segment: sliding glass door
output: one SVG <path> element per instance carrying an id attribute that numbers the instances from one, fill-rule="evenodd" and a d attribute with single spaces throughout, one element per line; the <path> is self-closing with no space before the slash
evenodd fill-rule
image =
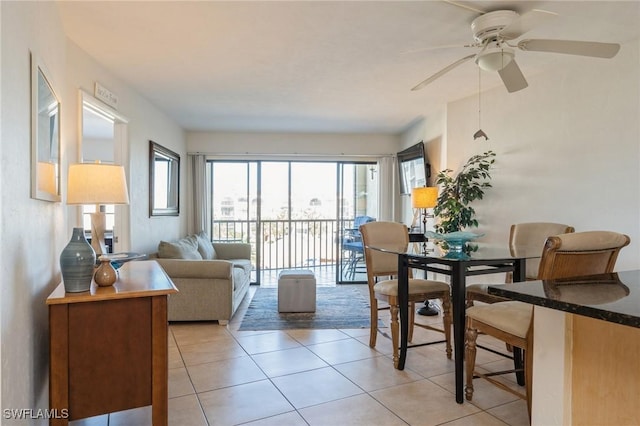
<path id="1" fill-rule="evenodd" d="M 338 219 L 340 223 L 341 234 L 339 240 L 339 257 L 336 270 L 337 274 L 337 282 L 347 283 L 352 282 L 367 282 L 366 269 L 364 259 L 364 249 L 358 227 L 362 224 L 376 219 L 378 208 L 378 173 L 376 164 L 350 163 L 338 163 L 338 170 L 339 181 L 338 190 L 339 212 Z"/>
<path id="2" fill-rule="evenodd" d="M 277 280 L 277 274 L 281 269 L 302 268 L 315 270 L 317 278 L 328 283 L 366 281 L 362 262 L 357 261 L 343 246 L 346 237 L 345 230 L 354 226 L 354 218 L 377 211 L 377 167 L 375 163 L 355 163 L 308 161 L 232 161 L 210 160 L 208 164 L 208 175 L 211 180 L 212 240 L 217 241 L 242 241 L 252 244 L 252 259 L 255 269 L 252 281 L 259 283 L 266 281 L 272 283 Z"/>

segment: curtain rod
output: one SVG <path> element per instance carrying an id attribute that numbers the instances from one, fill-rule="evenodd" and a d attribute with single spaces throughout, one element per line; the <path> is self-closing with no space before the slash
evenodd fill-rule
<path id="1" fill-rule="evenodd" d="M 187 155 L 202 155 L 222 157 L 254 156 L 255 157 L 323 157 L 327 158 L 338 157 L 365 158 L 395 157 L 397 154 L 347 154 L 343 153 L 335 154 L 307 153 L 266 153 L 244 152 L 231 153 L 207 152 L 196 151 L 194 152 L 187 152 Z"/>

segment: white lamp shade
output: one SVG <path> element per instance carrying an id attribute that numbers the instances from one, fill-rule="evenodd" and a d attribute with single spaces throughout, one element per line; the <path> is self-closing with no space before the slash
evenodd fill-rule
<path id="1" fill-rule="evenodd" d="M 432 208 L 437 205 L 438 191 L 438 187 L 417 187 L 412 189 L 411 197 L 412 203 L 412 208 Z"/>
<path id="2" fill-rule="evenodd" d="M 73 164 L 69 166 L 67 186 L 67 204 L 128 204 L 129 200 L 125 172 L 122 166 L 108 164 L 94 163 L 82 163 L 80 164 Z"/>

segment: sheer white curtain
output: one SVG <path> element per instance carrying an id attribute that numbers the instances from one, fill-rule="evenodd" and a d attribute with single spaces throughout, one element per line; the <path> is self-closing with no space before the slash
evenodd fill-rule
<path id="1" fill-rule="evenodd" d="M 396 157 L 390 156 L 378 159 L 379 183 L 378 220 L 387 221 L 396 221 L 399 214 L 399 191 L 397 190 L 398 182 L 398 174 Z"/>
<path id="2" fill-rule="evenodd" d="M 206 156 L 201 154 L 188 154 L 188 188 L 189 200 L 191 200 L 190 211 L 188 218 L 187 225 L 189 233 L 197 233 L 204 230 L 209 236 L 210 228 L 209 196 L 210 192 L 209 183 L 206 177 Z"/>

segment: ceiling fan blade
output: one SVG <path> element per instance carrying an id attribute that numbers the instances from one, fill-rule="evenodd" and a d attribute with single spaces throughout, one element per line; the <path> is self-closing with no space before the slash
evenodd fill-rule
<path id="1" fill-rule="evenodd" d="M 475 57 L 477 54 L 471 54 L 460 59 L 444 68 L 431 76 L 417 85 L 410 90 L 415 91 L 420 89 L 429 84 L 446 73 L 465 62 Z"/>
<path id="2" fill-rule="evenodd" d="M 522 40 L 518 44 L 518 48 L 525 51 L 532 51 L 549 52 L 603 58 L 613 58 L 618 52 L 621 45 L 614 43 L 609 43 L 582 41 L 562 40 L 535 39 Z"/>
<path id="3" fill-rule="evenodd" d="M 498 72 L 508 92 L 511 93 L 521 90 L 529 86 L 526 80 L 514 58 L 507 66 L 500 70 Z"/>
<path id="4" fill-rule="evenodd" d="M 487 12 L 486 11 L 476 8 L 476 7 L 465 4 L 459 1 L 449 0 L 442 0 L 446 3 L 468 10 L 475 12 L 479 14 L 484 14 Z"/>
<path id="5" fill-rule="evenodd" d="M 499 35 L 506 40 L 510 40 L 515 39 L 521 36 L 525 33 L 549 21 L 558 16 L 556 13 L 537 9 L 532 10 L 523 14 L 499 32 Z"/>

